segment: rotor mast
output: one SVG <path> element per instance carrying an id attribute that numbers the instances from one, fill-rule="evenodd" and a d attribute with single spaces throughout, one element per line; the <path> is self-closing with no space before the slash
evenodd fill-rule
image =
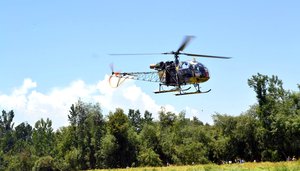
<path id="1" fill-rule="evenodd" d="M 179 55 L 183 53 L 181 53 L 189 43 L 194 36 L 186 36 L 183 41 L 181 45 L 180 46 L 177 51 L 173 51 L 164 53 L 161 54 L 173 54 L 175 59 L 174 58 L 176 67 L 179 65 Z"/>

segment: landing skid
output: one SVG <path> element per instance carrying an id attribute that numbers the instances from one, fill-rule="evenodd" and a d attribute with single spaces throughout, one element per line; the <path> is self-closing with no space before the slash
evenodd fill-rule
<path id="1" fill-rule="evenodd" d="M 194 86 L 196 90 L 197 91 L 191 92 L 186 92 L 192 88 L 190 87 L 184 89 L 179 85 L 172 89 L 167 90 L 163 90 L 162 88 L 163 84 L 160 84 L 159 86 L 159 90 L 154 92 L 156 94 L 165 93 L 174 92 L 178 92 L 175 94 L 176 96 L 187 95 L 198 94 L 207 93 L 211 91 L 211 89 L 210 89 L 206 91 L 201 91 L 200 88 L 199 84 L 194 84 Z"/>
<path id="2" fill-rule="evenodd" d="M 211 91 L 211 89 L 210 89 L 206 91 L 202 91 L 190 92 L 185 92 L 174 94 L 177 96 L 186 95 L 199 94 L 207 93 Z"/>
<path id="3" fill-rule="evenodd" d="M 179 89 L 172 89 L 170 90 L 163 90 L 153 92 L 156 94 L 164 93 L 173 92 L 179 91 Z"/>
<path id="4" fill-rule="evenodd" d="M 180 89 L 182 88 L 176 88 L 168 90 L 162 90 L 156 91 L 153 93 L 157 94 L 164 93 L 173 92 L 182 91 L 186 91 L 190 89 L 191 87 L 188 88 L 183 90 Z"/>

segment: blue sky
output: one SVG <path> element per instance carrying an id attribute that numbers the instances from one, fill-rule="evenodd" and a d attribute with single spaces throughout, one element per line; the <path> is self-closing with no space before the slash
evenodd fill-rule
<path id="1" fill-rule="evenodd" d="M 274 0 L 258 1 L 239 1 L 235 0 L 223 1 L 155 1 L 77 1 L 73 0 L 59 1 L 47 1 L 22 0 L 18 1 L 0 1 L 0 58 L 1 62 L 0 73 L 1 82 L 0 87 L 0 109 L 14 110 L 16 114 L 15 119 L 17 123 L 27 121 L 32 124 L 43 116 L 52 119 L 55 127 L 66 125 L 67 121 L 68 108 L 79 98 L 91 102 L 100 102 L 104 112 L 113 111 L 115 107 L 149 109 L 156 116 L 156 110 L 161 106 L 174 111 L 186 110 L 187 117 L 196 116 L 202 121 L 212 123 L 211 115 L 216 112 L 237 115 L 245 111 L 256 102 L 254 91 L 247 86 L 247 79 L 258 72 L 267 75 L 276 75 L 283 80 L 285 88 L 296 91 L 300 73 L 299 65 L 300 47 L 299 1 L 278 1 Z M 158 84 L 136 81 L 128 81 L 116 90 L 107 86 L 107 76 L 111 72 L 109 67 L 110 63 L 114 63 L 116 70 L 127 71 L 149 71 L 149 64 L 167 60 L 173 60 L 172 56 L 109 56 L 108 53 L 132 53 L 165 52 L 177 50 L 185 35 L 196 35 L 184 52 L 234 57 L 228 60 L 198 58 L 208 68 L 212 79 L 201 85 L 203 90 L 212 89 L 209 94 L 176 97 L 172 94 L 162 94 L 158 95 L 151 93 L 158 88 Z M 181 56 L 181 60 L 191 60 L 191 58 Z"/>

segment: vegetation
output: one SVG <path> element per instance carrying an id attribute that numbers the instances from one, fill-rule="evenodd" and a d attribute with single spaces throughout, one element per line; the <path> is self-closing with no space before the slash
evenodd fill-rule
<path id="1" fill-rule="evenodd" d="M 198 118 L 186 119 L 184 110 L 178 114 L 167 111 L 163 108 L 159 112 L 159 120 L 154 120 L 151 113 L 146 110 L 142 116 L 141 111 L 130 109 L 127 114 L 119 108 L 104 117 L 99 104 L 89 104 L 79 101 L 71 106 L 68 116 L 70 125 L 56 130 L 52 130 L 52 121 L 48 119 L 41 119 L 35 123 L 34 127 L 25 122 L 13 127 L 14 111 L 2 111 L 0 118 L 0 170 L 80 170 L 110 168 L 121 168 L 142 166 L 144 167 L 174 165 L 187 165 L 208 164 L 201 167 L 205 170 L 221 167 L 226 171 L 226 165 L 222 166 L 213 165 L 208 163 L 219 164 L 229 162 L 257 161 L 285 161 L 286 159 L 300 156 L 300 92 L 285 90 L 282 81 L 276 76 L 271 77 L 257 73 L 248 80 L 249 87 L 253 89 L 256 94 L 258 102 L 247 111 L 238 116 L 217 113 L 213 115 L 214 125 L 203 124 Z M 239 167 L 246 164 L 232 165 Z M 283 169 L 288 166 L 282 165 Z"/>

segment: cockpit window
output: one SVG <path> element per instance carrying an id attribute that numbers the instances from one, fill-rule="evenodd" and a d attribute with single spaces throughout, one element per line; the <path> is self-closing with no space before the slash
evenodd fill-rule
<path id="1" fill-rule="evenodd" d="M 202 64 L 201 63 L 197 63 L 195 66 L 195 72 L 197 76 L 197 73 L 202 76 L 203 76 L 207 75 L 208 71 L 206 67 Z"/>
<path id="2" fill-rule="evenodd" d="M 187 69 L 189 66 L 190 65 L 186 62 L 182 62 L 181 65 L 182 70 L 183 69 Z"/>
<path id="3" fill-rule="evenodd" d="M 203 68 L 205 68 L 202 64 L 199 63 L 195 65 L 195 70 L 202 72 L 200 71 L 203 70 Z"/>

